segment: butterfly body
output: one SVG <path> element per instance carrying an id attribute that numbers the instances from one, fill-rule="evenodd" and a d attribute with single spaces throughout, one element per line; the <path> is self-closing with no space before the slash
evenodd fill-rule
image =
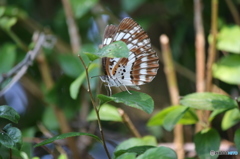
<path id="1" fill-rule="evenodd" d="M 159 66 L 158 61 L 158 57 L 156 53 L 151 46 L 150 39 L 146 33 L 139 24 L 130 18 L 124 18 L 118 26 L 112 25 L 108 25 L 105 30 L 103 42 L 102 46 L 106 46 L 113 42 L 118 41 L 123 41 L 127 46 L 129 50 L 129 54 L 127 58 L 110 58 L 106 57 L 102 59 L 102 64 L 105 75 L 99 77 L 101 80 L 106 83 L 110 90 L 111 91 L 110 87 L 119 87 L 124 86 L 128 92 L 126 85 L 137 89 L 141 89 L 137 86 L 147 83 L 151 82 L 156 75 Z"/>

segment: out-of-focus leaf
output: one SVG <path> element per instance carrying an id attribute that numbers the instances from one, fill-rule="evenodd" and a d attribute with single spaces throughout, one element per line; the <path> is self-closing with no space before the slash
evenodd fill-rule
<path id="1" fill-rule="evenodd" d="M 75 15 L 76 18 L 80 18 L 90 10 L 98 1 L 99 0 L 71 0 L 71 4 L 72 4 Z"/>
<path id="2" fill-rule="evenodd" d="M 17 20 L 18 19 L 14 17 L 8 18 L 10 17 L 1 17 L 0 20 L 0 27 L 5 30 L 10 30 L 12 26 L 16 24 Z"/>
<path id="3" fill-rule="evenodd" d="M 2 133 L 0 133 L 0 145 L 2 145 L 8 148 L 13 149 L 19 150 L 21 149 L 22 141 L 22 136 L 21 132 L 18 128 L 14 127 L 11 126 L 11 124 L 7 124 L 9 125 L 6 125 L 3 129 Z"/>
<path id="4" fill-rule="evenodd" d="M 235 100 L 234 100 L 227 96 L 219 94 L 213 93 L 205 92 L 203 93 L 194 93 L 184 96 L 180 101 L 180 102 L 182 105 L 197 109 L 208 110 L 224 109 L 228 109 L 237 108 L 238 106 Z"/>
<path id="5" fill-rule="evenodd" d="M 162 146 L 158 147 L 149 149 L 141 155 L 136 158 L 139 159 L 177 159 L 177 155 L 176 155 L 175 151 L 174 151 L 171 149 L 167 147 Z"/>
<path id="6" fill-rule="evenodd" d="M 180 120 L 185 113 L 189 108 L 185 106 L 178 106 L 176 109 L 168 113 L 165 117 L 163 121 L 163 126 L 166 130 L 171 131 L 179 120 Z"/>
<path id="7" fill-rule="evenodd" d="M 210 115 L 209 119 L 207 120 L 211 121 L 219 114 L 224 112 L 230 109 L 216 109 L 218 110 L 214 110 Z"/>
<path id="8" fill-rule="evenodd" d="M 206 159 L 206 158 L 211 159 L 215 159 L 219 156 L 217 154 L 215 155 L 210 155 L 210 151 L 212 150 L 215 151 L 219 151 L 220 143 L 221 138 L 220 137 L 218 133 L 215 129 L 209 129 L 207 130 L 202 130 L 202 131 L 197 133 L 194 138 L 194 142 L 196 147 L 195 148 L 199 158 L 202 159 Z"/>
<path id="9" fill-rule="evenodd" d="M 240 113 L 238 108 L 236 108 L 234 109 L 228 110 L 224 115 L 222 122 L 222 124 L 221 125 L 223 130 L 226 130 L 233 126 L 239 122 L 240 122 Z"/>
<path id="10" fill-rule="evenodd" d="M 44 112 L 42 121 L 45 126 L 49 129 L 53 130 L 57 130 L 59 128 L 59 124 L 58 120 L 57 120 L 55 115 L 51 115 L 54 114 L 54 111 L 52 107 L 46 107 Z"/>
<path id="11" fill-rule="evenodd" d="M 127 91 L 123 91 L 125 92 L 122 92 L 115 94 L 112 96 L 111 97 L 103 95 L 98 95 L 98 97 L 102 102 L 103 100 L 109 102 L 109 101 L 113 101 L 117 103 L 124 103 L 125 105 L 140 109 L 150 114 L 153 110 L 154 106 L 154 102 L 152 98 L 148 95 L 144 93 L 134 91 L 130 91 L 131 93 L 130 95 Z"/>
<path id="12" fill-rule="evenodd" d="M 240 152 L 240 129 L 239 129 L 235 131 L 234 138 L 234 142 L 237 148 L 238 152 Z"/>
<path id="13" fill-rule="evenodd" d="M 136 153 L 124 153 L 124 154 L 116 158 L 117 159 L 136 159 Z"/>
<path id="14" fill-rule="evenodd" d="M 122 122 L 122 120 L 121 116 L 118 111 L 116 107 L 113 106 L 108 104 L 105 104 L 100 107 L 99 116 L 100 114 L 100 119 L 104 121 L 113 121 Z M 88 116 L 87 119 L 88 121 L 97 120 L 96 112 L 93 109 Z"/>
<path id="15" fill-rule="evenodd" d="M 18 121 L 20 118 L 19 114 L 11 107 L 6 105 L 2 105 L 1 107 L 0 105 L 0 118 L 4 118 L 9 120 L 15 123 L 18 123 Z"/>
<path id="16" fill-rule="evenodd" d="M 5 6 L 0 6 L 0 17 L 4 14 L 5 10 Z"/>
<path id="17" fill-rule="evenodd" d="M 75 78 L 79 76 L 83 71 L 84 73 L 84 69 L 82 64 L 81 63 L 81 62 L 78 57 L 68 54 L 62 54 L 60 55 L 59 55 L 57 59 L 58 59 L 60 65 L 65 74 L 71 77 Z"/>
<path id="18" fill-rule="evenodd" d="M 78 136 L 82 136 L 82 135 L 91 137 L 95 139 L 96 139 L 96 140 L 101 142 L 101 139 L 99 137 L 89 133 L 73 132 L 69 132 L 71 133 L 66 133 L 59 135 L 53 137 L 45 140 L 35 145 L 34 147 L 42 146 L 53 142 L 57 140 L 65 139 L 65 138 Z"/>
<path id="19" fill-rule="evenodd" d="M 0 49 L 0 74 L 8 72 L 13 66 L 16 58 L 16 45 L 10 44 L 11 43 L 7 43 L 3 45 L 2 46 Z"/>
<path id="20" fill-rule="evenodd" d="M 114 152 L 115 157 L 121 156 L 122 155 L 126 153 L 135 153 L 135 157 L 137 154 L 137 156 L 143 153 L 149 149 L 154 148 L 156 147 L 154 146 L 134 146 L 136 147 L 132 147 L 130 148 L 125 150 L 121 150 Z"/>
<path id="21" fill-rule="evenodd" d="M 86 72 L 84 72 L 86 71 L 82 72 L 76 80 L 74 80 L 70 86 L 70 96 L 74 99 L 76 99 L 79 92 L 80 86 L 81 86 L 83 82 L 86 77 Z M 98 67 L 98 65 L 94 63 L 93 63 L 89 66 L 88 71 L 89 72 L 91 72 L 94 68 Z"/>
<path id="22" fill-rule="evenodd" d="M 129 55 L 129 50 L 126 44 L 122 41 L 116 41 L 110 44 L 105 46 L 99 50 L 96 54 L 97 56 L 102 57 L 106 57 L 115 58 L 113 57 L 119 58 L 128 57 Z"/>
<path id="23" fill-rule="evenodd" d="M 123 0 L 121 1 L 122 7 L 122 8 L 128 12 L 132 12 L 145 2 L 147 0 Z"/>
<path id="24" fill-rule="evenodd" d="M 90 53 L 85 52 L 87 53 L 83 53 L 90 59 L 88 60 L 93 61 L 99 58 L 100 57 L 94 54 Z"/>
<path id="25" fill-rule="evenodd" d="M 221 29 L 218 35 L 217 40 L 217 48 L 220 50 L 226 51 L 228 52 L 240 54 L 240 27 L 237 25 L 233 26 L 226 26 Z"/>
<path id="26" fill-rule="evenodd" d="M 240 55 L 229 55 L 221 58 L 218 62 L 214 64 L 212 69 L 213 71 L 213 76 L 218 79 L 224 82 L 231 84 L 235 84 L 239 85 L 240 83 Z"/>

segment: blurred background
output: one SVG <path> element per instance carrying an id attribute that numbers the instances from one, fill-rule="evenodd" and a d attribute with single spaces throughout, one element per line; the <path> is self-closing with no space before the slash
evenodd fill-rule
<path id="1" fill-rule="evenodd" d="M 24 59 L 28 51 L 34 48 L 32 43 L 36 43 L 33 38 L 34 33 L 39 32 L 43 32 L 47 35 L 51 35 L 48 45 L 44 45 L 39 54 L 32 62 L 24 76 L 11 87 L 0 99 L 1 105 L 8 105 L 14 108 L 21 116 L 18 126 L 22 131 L 25 143 L 23 149 L 31 156 L 37 156 L 41 158 L 51 158 L 45 150 L 41 148 L 33 149 L 32 143 L 37 142 L 39 137 L 45 137 L 48 133 L 55 135 L 61 132 L 75 131 L 88 132 L 99 134 L 96 123 L 87 121 L 87 116 L 92 109 L 91 101 L 87 92 L 87 85 L 85 80 L 75 100 L 71 98 L 69 88 L 71 84 L 85 69 L 76 55 L 85 52 L 95 53 L 102 41 L 103 33 L 106 25 L 111 24 L 118 25 L 121 20 L 125 17 L 130 17 L 140 24 L 149 35 L 151 42 L 159 57 L 162 58 L 159 38 L 161 34 L 165 34 L 169 37 L 169 41 L 174 61 L 179 64 L 177 71 L 177 76 L 180 95 L 182 96 L 196 91 L 195 80 L 195 71 L 196 67 L 195 52 L 194 1 L 174 0 L 69 0 L 73 11 L 67 14 L 69 8 L 64 1 L 56 0 L 0 0 L 1 9 L 0 12 L 1 17 L 0 40 L 0 72 L 3 76 Z M 142 136 L 152 134 L 156 136 L 159 142 L 172 142 L 173 138 L 172 132 L 168 132 L 159 127 L 147 127 L 146 122 L 154 114 L 147 114 L 139 110 L 118 104 L 112 105 L 122 108 L 128 115 Z M 154 113 L 170 105 L 170 100 L 162 61 L 160 60 L 160 65 L 157 76 L 151 83 L 141 86 L 141 91 L 150 95 L 153 99 L 155 103 Z M 231 10 L 237 9 L 239 15 L 240 0 L 231 0 L 230 3 L 226 1 L 219 1 L 217 22 L 219 30 L 225 26 L 238 25 Z M 118 143 L 131 136 L 129 130 L 121 123 L 103 121 L 103 126 L 106 133 L 106 137 L 113 149 Z M 211 1 L 207 0 L 202 0 L 202 18 L 206 43 L 205 48 L 206 52 L 209 47 L 208 43 L 210 31 L 211 19 Z M 69 35 L 69 25 L 71 21 L 66 14 L 74 15 L 78 30 L 77 34 L 79 37 L 78 46 L 74 48 L 73 40 Z M 235 97 L 239 94 L 239 90 L 236 85 L 230 84 L 215 80 L 219 87 L 229 94 Z M 94 151 L 100 146 L 92 143 L 92 142 L 81 139 L 80 147 L 86 152 L 91 152 L 93 156 L 99 152 Z M 101 87 L 101 83 L 98 78 L 91 79 L 91 87 L 94 95 L 101 93 L 106 94 L 105 88 Z M 102 75 L 101 68 L 101 63 L 97 59 L 96 66 L 90 71 L 90 76 Z M 228 132 L 226 131 L 220 133 L 225 138 L 229 139 Z M 193 135 L 192 125 L 185 129 L 190 130 L 189 133 Z M 113 89 L 114 93 L 121 91 L 119 89 Z M 2 84 L 0 89 L 3 89 L 6 84 Z M 53 149 L 53 145 L 49 145 L 49 149 Z M 185 140 L 192 140 L 191 137 Z M 6 122 L 1 122 L 2 126 Z M 216 124 L 217 129 L 220 126 Z M 9 82 L 8 78 L 5 83 Z M 68 127 L 64 127 L 65 123 Z"/>

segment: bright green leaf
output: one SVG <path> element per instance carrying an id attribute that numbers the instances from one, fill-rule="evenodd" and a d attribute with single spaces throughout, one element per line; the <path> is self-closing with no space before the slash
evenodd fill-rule
<path id="1" fill-rule="evenodd" d="M 211 121 L 219 114 L 224 112 L 230 109 L 217 109 L 213 111 L 212 112 L 210 115 L 210 116 L 208 120 Z"/>
<path id="2" fill-rule="evenodd" d="M 210 153 L 211 150 L 215 151 L 219 151 L 220 143 L 221 138 L 220 137 L 218 133 L 215 129 L 209 129 L 207 130 L 202 130 L 202 131 L 197 133 L 194 138 L 195 148 L 199 158 L 202 159 L 206 159 L 206 158 L 211 159 L 215 159 L 219 156 L 217 155 L 215 155 L 211 156 Z"/>
<path id="3" fill-rule="evenodd" d="M 76 18 L 80 18 L 93 8 L 95 5 L 96 3 L 97 5 L 98 0 L 71 0 L 71 2 L 75 15 Z"/>
<path id="4" fill-rule="evenodd" d="M 174 151 L 171 149 L 167 147 L 159 146 L 161 147 L 153 148 L 152 148 L 148 150 L 141 155 L 136 158 L 138 159 L 177 159 L 177 155 L 176 155 L 175 151 Z"/>
<path id="5" fill-rule="evenodd" d="M 69 132 L 71 133 L 66 133 L 59 135 L 53 137 L 45 140 L 35 145 L 34 147 L 42 146 L 53 142 L 57 140 L 65 139 L 65 138 L 78 136 L 82 136 L 82 135 L 91 137 L 95 139 L 96 139 L 96 140 L 101 142 L 101 139 L 99 137 L 89 133 L 73 132 Z"/>
<path id="6" fill-rule="evenodd" d="M 124 153 L 124 154 L 116 158 L 117 159 L 136 159 L 136 153 Z"/>
<path id="7" fill-rule="evenodd" d="M 128 12 L 133 12 L 135 10 L 147 0 L 122 0 L 121 3 L 122 4 L 122 8 Z"/>
<path id="8" fill-rule="evenodd" d="M 6 105 L 2 105 L 1 107 L 0 105 L 0 118 L 4 118 L 9 120 L 15 123 L 18 123 L 18 121 L 20 118 L 19 114 L 11 107 Z"/>
<path id="9" fill-rule="evenodd" d="M 240 83 L 240 55 L 229 55 L 221 58 L 218 62 L 214 64 L 212 68 L 213 72 L 213 76 L 218 79 L 229 84 L 235 84 L 239 85 Z"/>
<path id="10" fill-rule="evenodd" d="M 78 57 L 68 54 L 62 54 L 60 55 L 59 55 L 57 59 L 58 59 L 60 65 L 65 74 L 71 77 L 75 78 L 79 76 L 80 74 L 84 72 L 84 69 L 82 64 L 81 63 L 81 62 Z"/>
<path id="11" fill-rule="evenodd" d="M 0 51 L 0 74 L 8 72 L 14 65 L 14 64 L 16 57 L 16 45 L 11 44 L 9 43 L 5 43 L 5 44 L 1 46 Z"/>
<path id="12" fill-rule="evenodd" d="M 238 152 L 240 152 L 240 129 L 239 129 L 235 131 L 234 138 L 234 142 L 237 148 Z"/>
<path id="13" fill-rule="evenodd" d="M 107 104 L 103 104 L 100 108 L 99 115 L 100 115 L 100 119 L 104 121 L 111 121 L 122 122 L 122 119 L 120 114 L 119 113 L 117 108 L 111 105 Z M 87 119 L 89 121 L 97 120 L 96 112 L 93 109 L 88 116 Z"/>
<path id="14" fill-rule="evenodd" d="M 10 126 L 12 125 L 10 124 L 6 125 L 3 129 L 3 130 L 0 134 L 0 145 L 2 145 L 8 148 L 13 149 L 19 150 L 21 149 L 22 141 L 22 136 L 21 132 L 18 128 Z"/>
<path id="15" fill-rule="evenodd" d="M 108 101 L 112 101 L 111 100 L 117 103 L 124 103 L 125 105 L 140 109 L 150 114 L 153 110 L 154 106 L 154 102 L 152 98 L 148 95 L 143 93 L 134 91 L 130 91 L 131 93 L 130 95 L 127 91 L 123 91 L 125 92 L 122 92 L 115 94 L 114 95 L 109 97 L 110 96 L 101 95 L 100 97 L 98 94 L 98 98 L 102 101 L 104 100 L 110 102 Z"/>
<path id="16" fill-rule="evenodd" d="M 233 26 L 226 26 L 222 28 L 218 34 L 217 41 L 217 47 L 220 51 L 221 50 L 234 53 L 240 53 L 240 27 L 237 25 Z"/>
<path id="17" fill-rule="evenodd" d="M 70 86 L 70 95 L 73 99 L 77 99 L 77 96 L 79 92 L 80 87 L 85 79 L 86 77 L 86 73 L 84 70 L 78 77 L 78 78 L 73 81 Z M 88 70 L 89 74 L 94 68 L 98 67 L 98 65 L 94 63 L 93 63 L 89 66 Z"/>
<path id="18" fill-rule="evenodd" d="M 116 157 L 120 156 L 126 153 L 133 153 L 138 156 L 138 155 L 142 154 L 149 149 L 154 148 L 156 147 L 154 146 L 134 146 L 136 147 L 132 147 L 128 149 L 124 150 L 115 151 L 114 154 L 115 158 Z"/>
<path id="19" fill-rule="evenodd" d="M 5 10 L 5 6 L 0 6 L 0 17 L 4 14 Z"/>
<path id="20" fill-rule="evenodd" d="M 224 115 L 221 126 L 223 130 L 226 130 L 233 126 L 239 122 L 240 122 L 240 113 L 238 108 L 236 108 L 234 109 L 228 110 Z"/>
<path id="21" fill-rule="evenodd" d="M 17 20 L 17 18 L 13 17 L 10 18 L 6 17 L 1 17 L 0 20 L 0 27 L 5 30 L 10 30 L 12 26 L 16 24 Z"/>
<path id="22" fill-rule="evenodd" d="M 99 50 L 96 54 L 97 56 L 102 57 L 106 57 L 115 58 L 113 57 L 119 58 L 128 57 L 129 55 L 129 50 L 126 44 L 122 41 L 117 41 L 115 42 L 114 42 L 110 44 L 105 46 Z"/>
<path id="23" fill-rule="evenodd" d="M 84 54 L 88 57 L 90 61 L 93 61 L 99 58 L 100 57 L 94 54 L 85 52 Z"/>
<path id="24" fill-rule="evenodd" d="M 182 118 L 178 121 L 178 124 L 189 125 L 194 124 L 198 122 L 198 118 L 194 110 L 190 109 L 188 109 L 184 114 Z"/>
<path id="25" fill-rule="evenodd" d="M 226 109 L 228 109 L 236 108 L 237 104 L 236 101 L 227 96 L 219 94 L 206 92 L 204 93 L 194 93 L 184 96 L 180 101 L 180 102 L 182 105 L 197 109 L 206 110 Z"/>
<path id="26" fill-rule="evenodd" d="M 168 113 L 165 117 L 163 121 L 163 126 L 166 130 L 171 131 L 179 120 L 180 120 L 185 113 L 188 109 L 188 107 L 184 106 L 178 106 L 176 109 Z"/>

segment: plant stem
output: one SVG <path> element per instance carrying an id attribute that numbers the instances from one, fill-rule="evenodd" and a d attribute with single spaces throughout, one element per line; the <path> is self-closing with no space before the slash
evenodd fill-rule
<path id="1" fill-rule="evenodd" d="M 195 40 L 196 54 L 196 88 L 197 92 L 204 92 L 205 90 L 205 41 L 204 30 L 202 20 L 202 16 L 201 11 L 202 13 L 202 7 L 201 0 L 194 0 L 194 20 L 196 36 Z M 200 122 L 204 120 L 204 115 L 202 110 L 197 110 L 197 114 Z M 196 132 L 200 131 L 202 128 L 201 124 L 197 122 L 196 127 Z"/>
<path id="2" fill-rule="evenodd" d="M 12 30 L 8 29 L 6 31 L 8 34 L 16 43 L 20 48 L 27 52 L 29 50 L 27 46 L 19 39 L 21 38 L 18 38 L 18 37 Z"/>
<path id="3" fill-rule="evenodd" d="M 169 46 L 169 40 L 167 36 L 165 35 L 161 35 L 160 38 L 160 43 L 162 48 L 162 52 L 164 65 L 164 69 L 167 79 L 168 87 L 171 99 L 171 104 L 174 105 L 178 105 L 179 103 L 179 92 L 178 88 L 176 75 L 175 72 L 174 65 L 172 57 L 171 50 Z M 183 125 L 177 124 L 175 128 L 174 129 L 174 143 L 176 147 L 176 149 L 177 155 L 179 159 L 184 159 L 184 148 L 183 129 Z"/>
<path id="4" fill-rule="evenodd" d="M 227 2 L 227 6 L 228 6 L 231 13 L 233 17 L 236 24 L 240 26 L 240 19 L 237 8 L 235 7 L 232 1 L 233 0 L 225 0 L 226 4 Z"/>
<path id="5" fill-rule="evenodd" d="M 88 86 L 88 90 L 87 91 L 89 92 L 91 100 L 92 103 L 97 116 L 99 129 L 101 134 L 101 137 L 103 141 L 103 145 L 106 153 L 109 159 L 111 159 L 111 157 L 109 153 L 108 148 L 107 148 L 105 139 L 102 127 L 100 118 L 99 111 L 97 108 L 96 102 L 94 100 L 91 89 L 89 77 L 88 70 L 88 68 L 80 55 L 78 55 L 80 60 L 82 63 L 85 69 L 86 73 L 87 82 Z"/>

